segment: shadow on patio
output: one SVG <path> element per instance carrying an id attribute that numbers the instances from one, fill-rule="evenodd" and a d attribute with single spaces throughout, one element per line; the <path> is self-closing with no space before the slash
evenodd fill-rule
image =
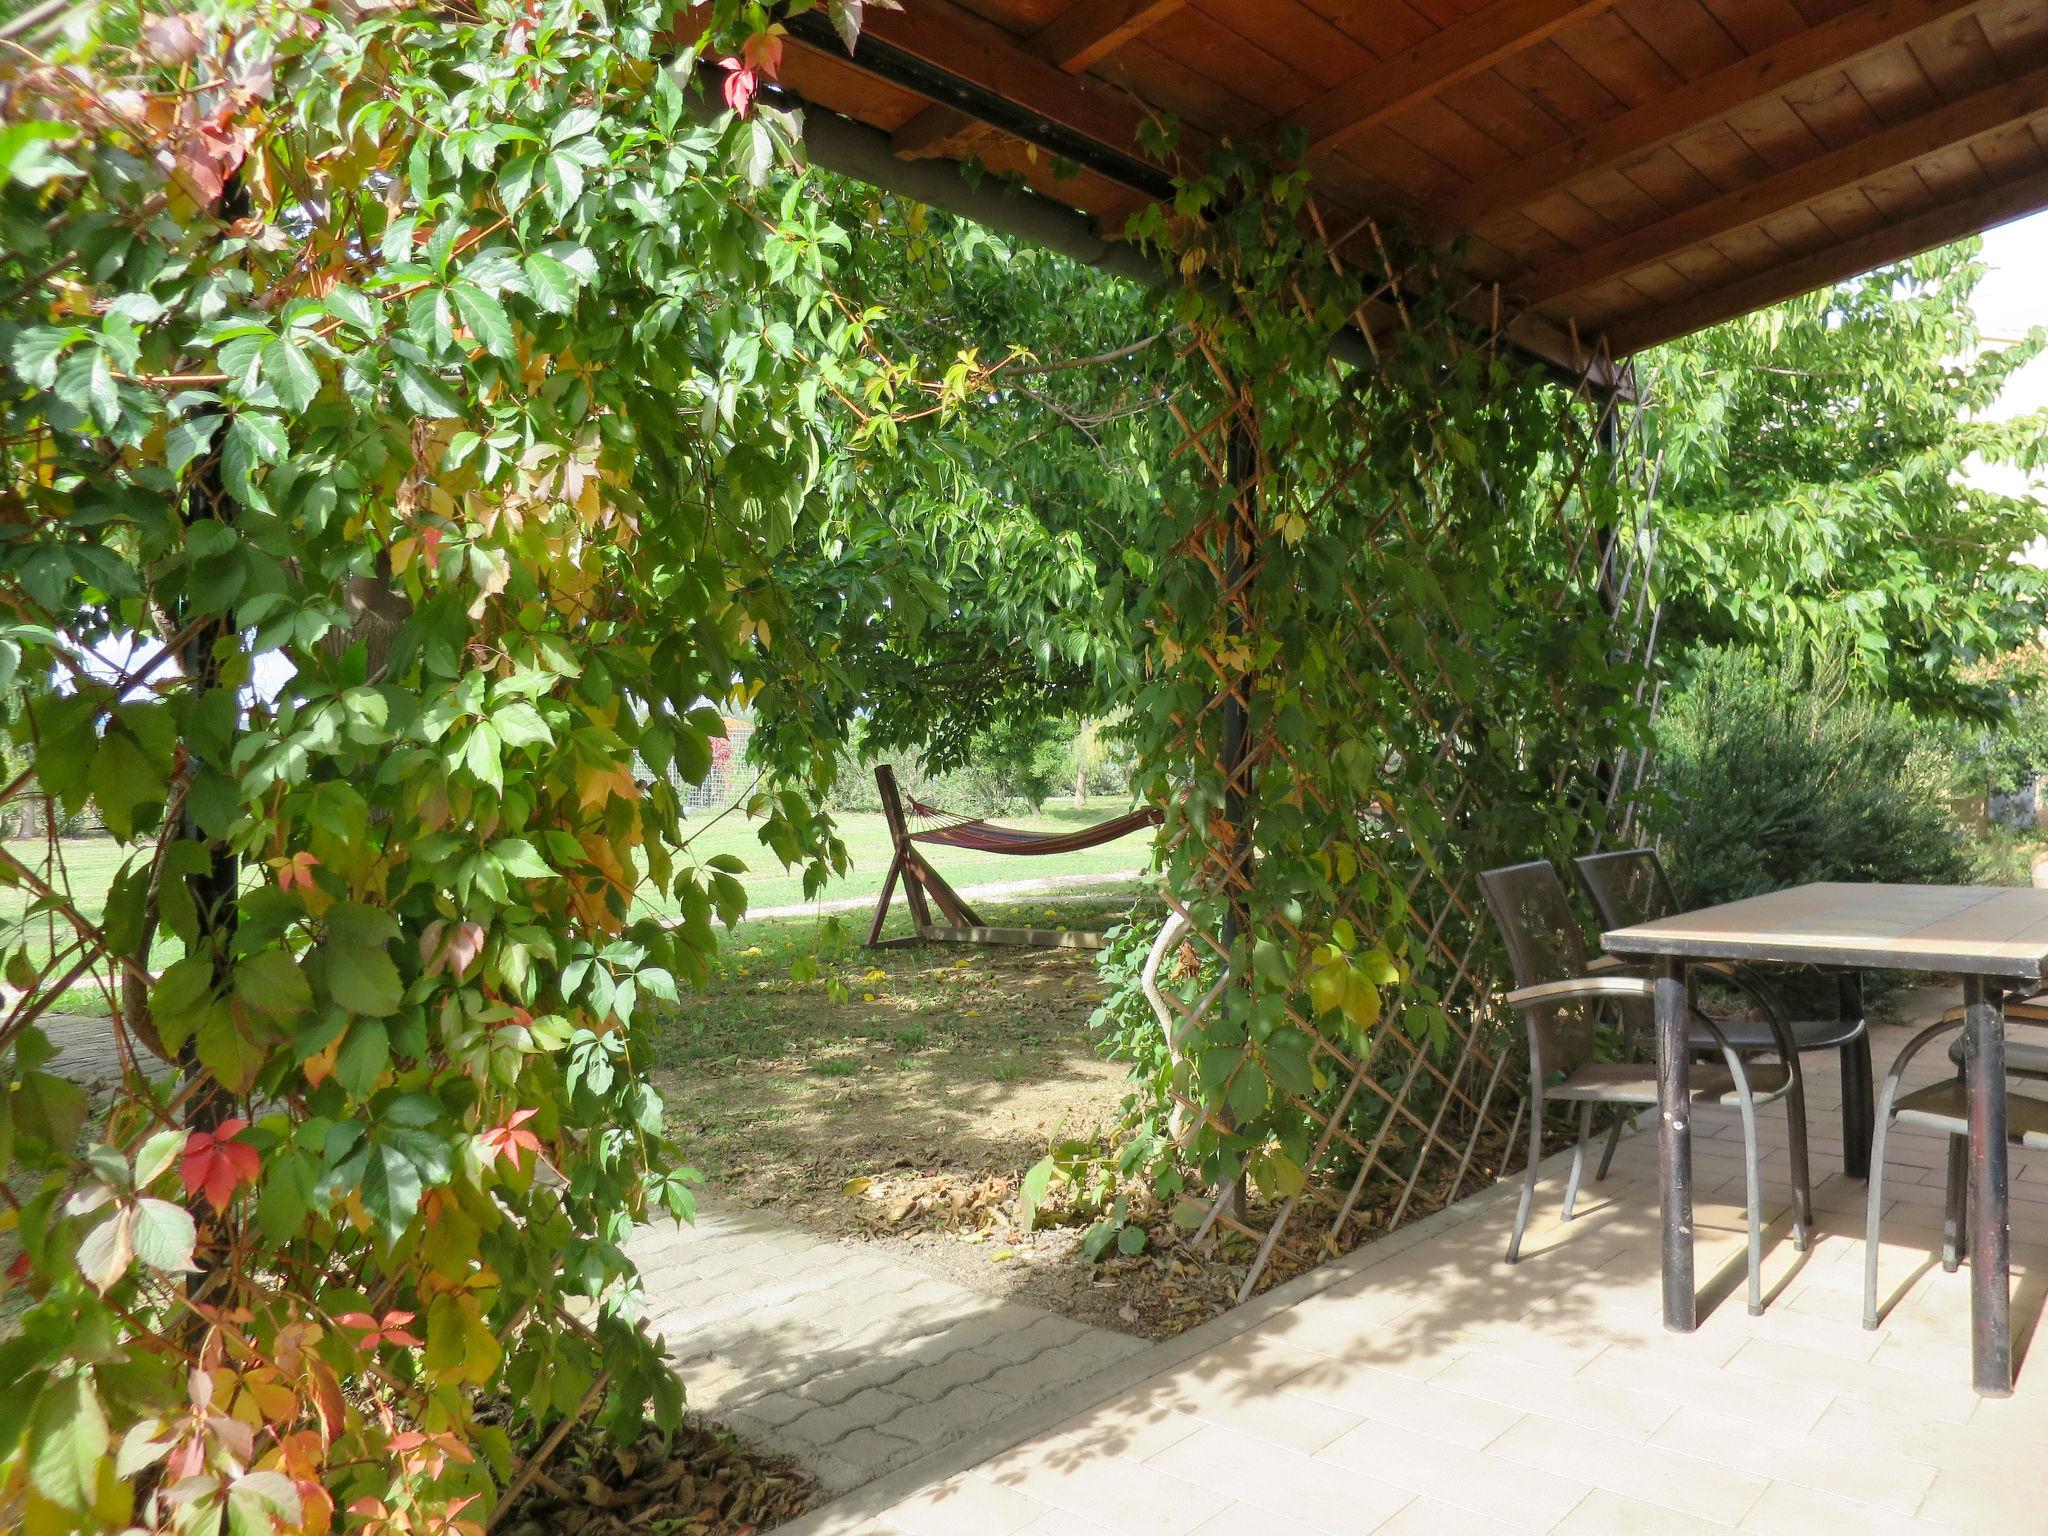
<path id="1" fill-rule="evenodd" d="M 900 1502 L 860 1529 L 869 1536 L 940 1536 L 1016 1531 L 1042 1536 L 1326 1533 L 1839 1531 L 1901 1533 L 2048 1531 L 2048 1510 L 2012 1468 L 2048 1455 L 2048 1372 L 2021 1360 L 2015 1397 L 1980 1400 L 1970 1387 L 1968 1273 L 1944 1274 L 1937 1263 L 1944 1149 L 1938 1138 L 1896 1133 L 1887 1188 L 1879 1329 L 1865 1332 L 1859 1320 L 1865 1185 L 1842 1177 L 1838 1086 L 1813 1073 L 1817 1240 L 1804 1256 L 1790 1247 L 1782 1118 L 1764 1123 L 1769 1149 L 1767 1312 L 1749 1318 L 1742 1303 L 1741 1163 L 1734 1116 L 1702 1117 L 1694 1139 L 1700 1272 L 1709 1277 L 1699 1331 L 1677 1336 L 1661 1329 L 1654 1137 L 1625 1140 L 1608 1182 L 1590 1188 L 1573 1223 L 1559 1223 L 1563 1159 L 1552 1159 L 1521 1264 L 1501 1263 L 1513 1202 L 1498 1188 L 1353 1258 L 1354 1273 L 1064 1424 Z M 2022 1351 L 2041 1314 L 2048 1271 L 2048 1159 L 2014 1153 L 2015 1325 Z M 1908 1034 L 1899 1025 L 1878 1030 L 1876 1056 L 1887 1063 Z"/>

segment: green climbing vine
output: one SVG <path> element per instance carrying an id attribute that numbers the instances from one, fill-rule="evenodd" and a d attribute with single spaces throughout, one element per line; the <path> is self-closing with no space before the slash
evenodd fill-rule
<path id="1" fill-rule="evenodd" d="M 1378 1059 L 1404 1064 L 1419 1050 L 1436 1063 L 1437 1097 L 1480 1094 L 1453 1081 L 1449 1064 L 1487 1028 L 1468 977 L 1487 961 L 1470 870 L 1584 848 L 1602 818 L 1597 773 L 1641 739 L 1640 664 L 1625 657 L 1599 586 L 1605 550 L 1635 528 L 1633 491 L 1600 437 L 1597 404 L 1504 345 L 1486 296 L 1388 231 L 1366 226 L 1331 240 L 1298 168 L 1227 150 L 1133 231 L 1162 251 L 1188 339 L 1170 360 L 1186 439 L 1164 484 L 1162 515 L 1145 528 L 1134 595 L 1145 677 L 1132 709 L 1152 795 L 1167 807 L 1165 885 L 1238 976 L 1156 1082 L 1193 1117 L 1180 1154 L 1216 1188 L 1248 1169 L 1260 1195 L 1294 1196 L 1318 1158 L 1357 1163 L 1366 1125 L 1390 1115 L 1391 1094 L 1357 1091 L 1353 1072 L 1390 1032 L 1412 1047 Z M 1410 1113 L 1392 1143 L 1414 1147 L 1425 1120 Z"/>

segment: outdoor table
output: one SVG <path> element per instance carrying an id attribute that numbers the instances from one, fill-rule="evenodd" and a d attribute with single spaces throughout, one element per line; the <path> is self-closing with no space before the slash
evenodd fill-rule
<path id="1" fill-rule="evenodd" d="M 1690 1333 L 1697 1325 L 1692 1218 L 1687 967 L 1695 961 L 1781 962 L 1850 971 L 1887 970 L 1956 974 L 1962 978 L 1969 1131 L 1970 1263 L 1974 1384 L 1982 1396 L 2005 1396 L 2011 1391 L 2007 1111 L 2002 993 L 2037 989 L 2048 966 L 2048 890 L 1918 885 L 1814 883 L 1607 932 L 1601 939 L 1608 952 L 1658 961 L 1655 987 L 1664 1314 L 1667 1330 Z"/>

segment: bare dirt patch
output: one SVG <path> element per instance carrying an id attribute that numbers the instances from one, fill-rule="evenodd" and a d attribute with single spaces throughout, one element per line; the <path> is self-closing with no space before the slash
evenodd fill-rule
<path id="1" fill-rule="evenodd" d="M 707 1194 L 725 1204 L 769 1207 L 812 1230 L 887 1245 L 892 1256 L 972 1289 L 1045 1307 L 1086 1322 L 1159 1337 L 1177 1332 L 1228 1305 L 1227 1284 L 1161 1234 L 1169 1249 L 1090 1264 L 1079 1255 L 1081 1226 L 1044 1226 L 1027 1234 L 1016 1226 L 1018 1179 L 1057 1139 L 1111 1132 L 1121 1119 L 1128 1086 L 1124 1065 L 1102 1058 L 1088 1021 L 1101 996 L 1092 955 L 1082 951 L 943 945 L 877 951 L 833 946 L 813 920 L 777 919 L 745 925 L 728 946 L 713 986 L 685 1002 L 663 1047 L 660 1085 L 669 1106 L 671 1131 L 707 1177 Z M 1102 928 L 1129 910 L 1131 890 L 1094 890 L 986 908 L 990 923 Z M 789 979 L 792 961 L 825 951 L 822 976 L 802 983 Z"/>

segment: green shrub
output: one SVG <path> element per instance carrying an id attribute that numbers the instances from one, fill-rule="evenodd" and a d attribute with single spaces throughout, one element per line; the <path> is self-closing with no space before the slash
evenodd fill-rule
<path id="1" fill-rule="evenodd" d="M 1661 806 L 1654 821 L 1679 903 L 1687 908 L 1737 899 L 1811 881 L 1963 882 L 1971 879 L 1975 863 L 1949 802 L 1956 764 L 1939 739 L 1900 707 L 1853 692 L 1840 661 L 1795 650 L 1782 660 L 1748 649 L 1698 652 L 1686 683 L 1667 698 L 1659 722 Z"/>

